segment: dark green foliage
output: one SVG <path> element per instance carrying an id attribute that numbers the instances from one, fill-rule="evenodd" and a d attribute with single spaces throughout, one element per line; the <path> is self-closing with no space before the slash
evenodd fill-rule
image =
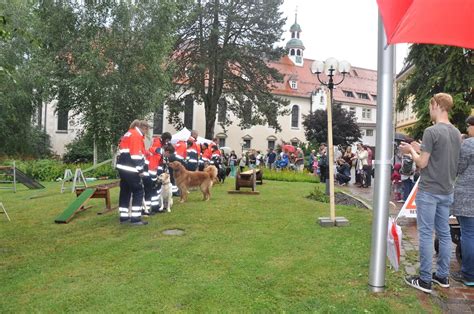
<path id="1" fill-rule="evenodd" d="M 83 171 L 93 166 L 92 163 L 68 164 L 60 161 L 48 159 L 39 159 L 37 160 L 16 161 L 16 167 L 32 178 L 39 181 L 55 181 L 64 177 L 64 173 L 66 169 L 71 169 L 74 176 L 75 168 L 81 168 Z M 91 177 L 95 178 L 106 177 L 112 179 L 117 177 L 117 171 L 112 166 L 110 162 L 97 168 L 84 173 L 84 177 Z M 12 165 L 12 161 L 8 161 L 1 163 L 4 165 Z"/>
<path id="2" fill-rule="evenodd" d="M 66 163 L 84 163 L 93 161 L 93 148 L 94 142 L 93 137 L 90 133 L 86 133 L 81 135 L 74 140 L 66 146 L 66 152 L 63 157 L 63 161 Z M 106 160 L 111 158 L 112 156 L 110 147 L 106 146 L 98 146 L 97 149 L 98 154 L 97 159 L 100 161 Z"/>
<path id="3" fill-rule="evenodd" d="M 453 96 L 454 104 L 453 110 L 450 114 L 450 120 L 461 132 L 465 132 L 465 120 L 474 106 L 474 72 L 472 52 L 467 53 L 461 48 L 447 46 L 412 44 L 406 63 L 415 67 L 414 68 L 408 78 L 400 88 L 397 103 L 397 110 L 403 110 L 409 101 L 413 101 L 413 109 L 416 113 L 418 119 L 415 125 L 410 131 L 410 135 L 415 138 L 420 139 L 425 128 L 431 125 L 429 113 L 429 100 L 435 93 L 444 92 Z"/>
<path id="4" fill-rule="evenodd" d="M 174 78 L 191 89 L 194 100 L 205 105 L 206 130 L 205 137 L 213 139 L 219 101 L 227 103 L 227 110 L 226 120 L 220 124 L 225 128 L 232 123 L 229 113 L 240 119 L 239 126 L 246 128 L 255 125 L 268 123 L 271 128 L 280 129 L 277 117 L 288 112 L 284 107 L 289 103 L 271 94 L 271 86 L 282 78 L 278 71 L 268 66 L 266 62 L 277 60 L 283 56 L 284 50 L 273 46 L 280 40 L 285 20 L 279 10 L 282 0 L 255 1 L 222 1 L 218 0 L 204 1 L 189 1 L 183 16 L 184 22 L 180 29 L 179 38 L 175 46 L 174 62 Z M 179 128 L 185 125 L 180 116 L 184 109 L 184 99 L 189 88 L 181 89 L 181 86 L 176 86 L 176 97 L 169 98 L 167 105 L 170 113 L 169 121 Z"/>
<path id="5" fill-rule="evenodd" d="M 306 197 L 313 200 L 324 203 L 329 203 L 329 196 L 325 194 L 326 193 L 322 190 L 320 186 L 315 186 L 312 192 L 307 196 Z"/>
<path id="6" fill-rule="evenodd" d="M 117 2 L 113 1 L 89 2 L 83 7 L 73 0 L 44 4 L 40 6 L 39 13 L 44 22 L 44 38 L 50 58 L 55 60 L 55 67 L 51 77 L 54 83 L 53 94 L 58 96 L 58 108 L 67 109 L 78 116 L 86 132 L 94 135 L 99 146 L 109 146 L 116 143 L 134 119 L 144 118 L 159 105 L 170 82 L 165 66 L 168 53 L 173 41 L 171 36 L 174 32 L 174 23 L 175 1 L 150 2 L 138 1 L 134 3 L 125 1 Z"/>
<path id="7" fill-rule="evenodd" d="M 356 122 L 356 118 L 354 114 L 342 108 L 340 104 L 335 104 L 332 109 L 333 139 L 333 145 L 339 145 L 348 146 L 361 139 L 361 135 L 359 127 Z M 327 143 L 327 110 L 317 110 L 303 117 L 303 123 L 306 138 L 312 143 Z"/>

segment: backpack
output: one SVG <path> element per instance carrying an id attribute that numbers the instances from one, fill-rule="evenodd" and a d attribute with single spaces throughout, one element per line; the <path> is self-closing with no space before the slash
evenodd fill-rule
<path id="1" fill-rule="evenodd" d="M 402 159 L 402 164 L 399 173 L 406 176 L 410 176 L 414 174 L 413 165 L 414 160 L 410 157 L 412 156 L 403 156 Z"/>

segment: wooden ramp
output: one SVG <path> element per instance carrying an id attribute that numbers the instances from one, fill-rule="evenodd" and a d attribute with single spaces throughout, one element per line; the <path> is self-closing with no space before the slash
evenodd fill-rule
<path id="1" fill-rule="evenodd" d="M 78 211 L 81 211 L 85 203 L 92 197 L 96 190 L 95 188 L 87 188 L 64 210 L 62 214 L 61 214 L 55 219 L 55 223 L 68 223 Z"/>

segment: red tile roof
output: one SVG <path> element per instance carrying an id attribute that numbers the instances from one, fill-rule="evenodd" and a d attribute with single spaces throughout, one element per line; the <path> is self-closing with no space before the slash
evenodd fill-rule
<path id="1" fill-rule="evenodd" d="M 278 69 L 280 73 L 284 75 L 284 83 L 275 83 L 276 87 L 273 92 L 278 95 L 298 97 L 309 98 L 312 92 L 319 88 L 321 84 L 319 82 L 316 75 L 311 73 L 311 65 L 314 60 L 308 59 L 304 59 L 303 66 L 298 66 L 293 63 L 287 55 L 277 62 L 271 62 L 270 66 Z M 376 106 L 376 100 L 370 95 L 376 95 L 377 89 L 377 71 L 352 66 L 350 75 L 347 75 L 343 82 L 334 89 L 334 100 L 340 102 L 362 104 Z M 289 82 L 291 78 L 297 80 L 297 89 L 291 89 Z M 369 99 L 360 99 L 356 93 L 363 93 L 368 94 Z M 348 97 L 344 95 L 343 91 L 353 91 L 354 98 Z M 319 76 L 323 82 L 327 82 L 327 76 L 323 74 Z M 334 78 L 336 82 L 340 80 L 342 76 L 337 74 Z"/>

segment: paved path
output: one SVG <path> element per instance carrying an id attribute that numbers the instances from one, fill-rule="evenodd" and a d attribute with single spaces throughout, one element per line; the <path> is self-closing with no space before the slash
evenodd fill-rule
<path id="1" fill-rule="evenodd" d="M 474 313 L 474 288 L 470 288 L 451 279 L 450 283 L 451 287 L 447 289 L 436 286 L 433 291 L 432 295 L 433 301 L 439 304 L 445 313 Z M 401 266 L 407 275 L 416 275 L 419 267 L 418 248 L 418 235 L 416 225 L 416 219 L 399 218 L 399 223 L 402 227 L 403 232 Z M 373 186 L 370 188 L 358 188 L 352 183 L 347 186 L 340 188 L 366 201 L 372 205 L 373 195 Z M 451 261 L 451 271 L 459 271 L 460 267 L 455 255 L 455 250 L 456 246 L 453 242 L 453 249 Z M 390 216 L 396 216 L 403 204 L 396 203 L 397 208 L 390 210 Z M 422 292 L 417 292 L 419 297 L 422 302 L 426 299 L 426 295 Z M 433 257 L 434 265 L 433 269 L 436 269 L 435 265 L 436 257 Z"/>

